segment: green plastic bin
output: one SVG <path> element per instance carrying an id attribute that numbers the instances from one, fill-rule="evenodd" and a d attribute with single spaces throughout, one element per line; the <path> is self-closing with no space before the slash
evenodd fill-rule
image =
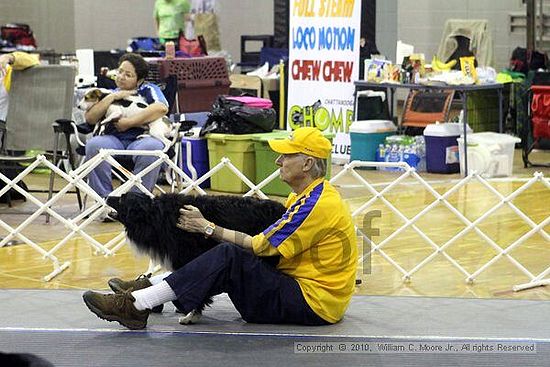
<path id="1" fill-rule="evenodd" d="M 275 161 L 279 155 L 269 148 L 268 139 L 285 139 L 291 131 L 281 130 L 276 130 L 269 133 L 245 134 L 241 135 L 227 134 L 206 134 L 208 148 L 210 169 L 219 163 L 223 157 L 229 158 L 234 165 L 238 169 L 253 182 L 257 184 L 266 178 L 278 168 Z M 231 171 L 226 166 L 211 177 L 211 190 L 235 193 L 243 193 L 248 191 L 249 187 L 243 182 Z M 287 196 L 292 189 L 278 177 L 262 188 L 262 192 L 269 195 Z M 327 167 L 327 179 L 330 178 L 331 171 L 330 156 Z M 334 133 L 323 133 L 330 141 L 334 137 Z"/>
<path id="2" fill-rule="evenodd" d="M 245 134 L 241 135 L 227 134 L 213 134 L 206 134 L 209 157 L 210 170 L 219 163 L 223 157 L 229 158 L 232 164 L 244 174 L 250 181 L 255 182 L 256 159 L 255 158 L 254 142 L 252 139 L 258 134 Z M 224 167 L 211 177 L 211 189 L 217 191 L 237 193 L 243 193 L 248 191 L 249 187 L 227 167 Z"/>
<path id="3" fill-rule="evenodd" d="M 268 140 L 275 139 L 283 139 L 289 136 L 290 131 L 280 130 L 269 133 L 258 134 L 253 138 L 255 147 L 256 175 L 255 183 L 258 184 L 279 168 L 275 162 L 279 154 L 275 152 L 269 147 Z M 269 195 L 286 196 L 291 192 L 290 187 L 279 178 L 273 180 L 261 189 L 264 193 Z M 327 163 L 327 173 L 326 178 L 330 180 L 331 174 L 331 157 L 329 157 Z M 332 141 L 334 133 L 323 132 L 323 135 Z"/>
<path id="4" fill-rule="evenodd" d="M 275 162 L 279 154 L 273 151 L 268 144 L 268 140 L 273 139 L 283 139 L 289 136 L 290 131 L 283 131 L 285 130 L 264 134 L 256 134 L 254 141 L 256 165 L 256 178 L 255 183 L 258 184 L 279 168 Z M 278 177 L 262 188 L 261 191 L 268 195 L 287 196 L 291 193 L 291 188 Z"/>

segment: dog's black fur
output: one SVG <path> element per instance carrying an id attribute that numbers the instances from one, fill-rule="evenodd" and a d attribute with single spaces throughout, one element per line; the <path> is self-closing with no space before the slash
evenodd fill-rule
<path id="1" fill-rule="evenodd" d="M 234 196 L 196 196 L 173 194 L 165 194 L 153 199 L 144 194 L 130 192 L 118 197 L 108 197 L 107 204 L 117 211 L 115 218 L 125 226 L 127 237 L 134 248 L 170 270 L 176 270 L 215 246 L 219 242 L 205 238 L 204 234 L 186 232 L 175 226 L 179 217 L 179 209 L 186 205 L 192 205 L 198 208 L 206 219 L 224 228 L 231 229 L 251 235 L 255 235 L 263 231 L 282 217 L 286 210 L 284 206 L 276 201 Z M 194 314 L 190 321 L 184 321 L 180 318 L 180 323 L 196 322 L 206 306 L 212 304 L 212 299 L 208 298 L 187 316 Z M 278 257 L 261 258 L 273 266 L 278 262 Z"/>
<path id="2" fill-rule="evenodd" d="M 215 246 L 217 242 L 212 239 L 205 238 L 203 234 L 186 232 L 176 227 L 179 216 L 179 209 L 186 205 L 192 205 L 198 208 L 206 219 L 224 228 L 231 229 L 251 235 L 255 235 L 263 231 L 282 217 L 286 210 L 282 204 L 271 200 L 262 200 L 249 197 L 225 196 L 197 196 L 173 194 L 167 194 L 159 196 L 153 199 L 144 194 L 131 192 L 124 194 L 120 197 L 111 197 L 107 198 L 107 204 L 117 211 L 116 218 L 125 226 L 127 237 L 139 252 L 147 255 L 171 270 L 176 270 L 203 253 Z"/>

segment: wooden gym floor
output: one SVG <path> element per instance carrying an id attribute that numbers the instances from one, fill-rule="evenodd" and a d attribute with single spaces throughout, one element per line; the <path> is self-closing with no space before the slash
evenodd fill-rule
<path id="1" fill-rule="evenodd" d="M 550 300 L 550 287 L 540 287 L 515 293 L 511 289 L 514 284 L 526 283 L 529 279 L 505 259 L 501 259 L 478 276 L 473 284 L 467 284 L 464 275 L 441 255 L 414 274 L 409 282 L 403 281 L 401 273 L 376 252 L 371 258 L 364 261 L 357 274 L 363 283 L 356 288 L 359 295 L 386 295 L 476 298 L 506 298 Z M 148 259 L 136 258 L 126 245 L 111 257 L 96 256 L 92 247 L 79 238 L 67 244 L 54 254 L 62 261 L 71 261 L 69 268 L 49 282 L 43 282 L 42 277 L 52 271 L 52 265 L 29 246 L 21 244 L 0 248 L 0 289 L 106 289 L 106 281 L 112 277 L 133 278 L 147 269 Z M 434 251 L 414 230 L 407 229 L 382 249 L 405 270 L 410 270 Z M 496 252 L 477 235 L 472 232 L 448 247 L 447 253 L 454 258 L 471 274 L 495 256 Z M 509 209 L 500 209 L 478 227 L 505 248 L 531 228 Z M 472 221 L 498 203 L 494 195 L 479 184 L 472 183 L 449 198 L 450 203 Z M 444 243 L 465 226 L 447 209 L 438 207 L 417 222 L 417 226 L 438 244 Z M 411 179 L 384 196 L 409 218 L 413 216 L 434 200 L 432 196 Z M 511 252 L 512 256 L 535 275 L 550 266 L 550 243 L 537 234 Z M 547 203 L 550 198 L 550 190 L 538 183 L 514 200 L 514 204 L 535 222 L 539 223 L 550 215 Z M 54 220 L 47 225 L 42 216 L 22 232 L 48 250 L 68 231 Z M 514 191 L 536 172 L 541 172 L 550 178 L 550 168 L 541 167 L 524 169 L 521 160 L 521 152 L 516 149 L 513 180 L 492 180 L 491 185 L 504 195 Z M 380 209 L 381 217 L 373 220 L 373 227 L 381 232 L 372 238 L 377 244 L 403 223 L 379 200 L 371 209 Z M 366 189 L 354 186 L 354 181 L 347 178 L 336 183 L 353 210 L 372 197 Z M 17 201 L 12 209 L 0 203 L 0 213 L 3 221 L 15 227 L 29 215 L 21 214 L 35 209 L 32 204 Z M 103 244 L 120 232 L 123 228 L 117 223 L 94 223 L 85 229 Z M 445 192 L 460 179 L 459 175 L 439 175 L 423 173 L 422 177 L 430 182 L 439 193 Z M 397 177 L 396 173 L 361 170 L 360 174 L 379 189 Z M 25 180 L 33 188 L 46 187 L 47 175 L 41 174 Z M 533 152 L 530 159 L 535 162 L 550 162 L 550 151 Z M 72 194 L 63 199 L 62 210 L 76 211 L 76 201 Z M 333 166 L 333 177 L 342 167 Z M 0 229 L 0 238 L 6 235 L 6 229 Z M 546 226 L 545 231 L 550 233 L 550 226 Z"/>

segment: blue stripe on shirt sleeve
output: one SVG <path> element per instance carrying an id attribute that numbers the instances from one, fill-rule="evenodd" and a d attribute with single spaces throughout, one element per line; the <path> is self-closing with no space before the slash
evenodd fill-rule
<path id="1" fill-rule="evenodd" d="M 292 219 L 286 223 L 278 230 L 268 237 L 268 240 L 272 246 L 277 247 L 296 231 L 305 220 L 314 208 L 320 197 L 323 190 L 323 181 L 311 191 L 310 195 L 299 200 L 290 207 L 281 219 L 264 231 L 265 236 L 282 222 L 287 221 L 291 213 L 293 214 Z"/>
<path id="2" fill-rule="evenodd" d="M 138 93 L 145 98 L 146 102 L 149 104 L 156 102 L 162 103 L 168 106 L 168 103 L 162 91 L 157 85 L 149 83 L 145 83 L 139 88 Z"/>

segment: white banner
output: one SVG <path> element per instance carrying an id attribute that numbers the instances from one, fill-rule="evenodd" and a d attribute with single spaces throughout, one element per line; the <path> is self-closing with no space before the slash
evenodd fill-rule
<path id="1" fill-rule="evenodd" d="M 339 163 L 349 161 L 350 153 L 349 127 L 353 118 L 354 100 L 353 96 L 354 88 L 353 82 L 358 79 L 359 69 L 359 51 L 361 2 L 352 0 L 290 0 L 288 91 L 288 127 L 292 130 L 300 126 L 315 126 L 322 130 L 336 133 L 333 142 L 332 160 Z"/>

